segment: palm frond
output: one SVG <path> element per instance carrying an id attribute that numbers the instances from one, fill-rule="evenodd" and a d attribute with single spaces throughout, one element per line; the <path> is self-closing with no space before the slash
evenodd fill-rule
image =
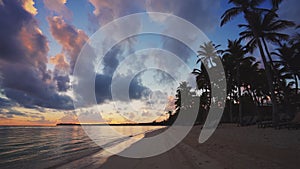
<path id="1" fill-rule="evenodd" d="M 221 17 L 221 22 L 220 26 L 222 26 L 231 20 L 243 11 L 241 9 L 240 7 L 234 7 L 232 8 L 231 8 L 225 11 L 223 15 Z"/>

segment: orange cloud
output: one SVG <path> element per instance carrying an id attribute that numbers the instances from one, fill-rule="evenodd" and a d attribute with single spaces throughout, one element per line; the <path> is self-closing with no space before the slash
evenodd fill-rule
<path id="1" fill-rule="evenodd" d="M 176 98 L 173 96 L 169 96 L 168 99 L 167 106 L 166 104 L 166 109 L 164 110 L 168 111 L 172 111 L 175 110 L 176 104 L 175 106 L 175 102 Z"/>
<path id="2" fill-rule="evenodd" d="M 65 113 L 65 115 L 58 120 L 60 123 L 79 123 L 78 119 L 76 115 L 72 113 Z"/>
<path id="3" fill-rule="evenodd" d="M 113 6 L 114 5 L 108 2 L 110 1 L 101 0 L 103 1 L 99 0 L 90 0 L 90 2 L 95 8 L 93 12 L 94 15 L 98 15 L 102 12 L 101 9 L 102 8 L 112 8 Z"/>
<path id="4" fill-rule="evenodd" d="M 52 17 L 49 17 L 48 20 L 50 28 L 50 31 L 52 35 L 56 40 L 63 48 L 63 52 L 65 52 L 69 58 L 70 60 L 71 71 L 73 70 L 77 57 L 81 49 L 88 39 L 88 37 L 83 30 L 77 29 L 73 26 L 68 24 L 64 21 L 62 17 L 56 16 Z"/>
<path id="5" fill-rule="evenodd" d="M 139 12 L 143 7 L 144 6 L 144 2 L 140 0 L 89 0 L 89 2 L 93 5 L 95 9 L 94 9 L 93 13 L 97 19 L 100 24 L 103 25 L 117 18 L 122 16 L 127 15 L 129 10 L 134 10 L 135 12 Z"/>
<path id="6" fill-rule="evenodd" d="M 35 2 L 32 0 L 23 0 L 23 7 L 25 10 L 33 15 L 36 15 L 38 12 L 36 8 L 34 6 Z M 1 1 L 0 3 L 1 5 Z"/>
<path id="7" fill-rule="evenodd" d="M 55 69 L 61 72 L 61 74 L 65 74 L 69 72 L 70 66 L 67 62 L 64 55 L 62 54 L 57 54 L 57 55 L 50 58 L 49 61 L 50 63 L 55 65 Z"/>

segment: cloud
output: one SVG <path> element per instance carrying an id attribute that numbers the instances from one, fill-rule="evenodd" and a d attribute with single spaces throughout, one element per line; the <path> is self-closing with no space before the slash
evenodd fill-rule
<path id="1" fill-rule="evenodd" d="M 89 0 L 89 1 L 94 7 L 95 8 L 93 12 L 94 15 L 90 16 L 93 18 L 91 19 L 97 22 L 93 24 L 101 25 L 102 26 L 111 21 L 117 18 L 130 14 L 134 13 L 143 12 L 144 10 L 144 2 L 140 0 L 121 0 L 123 1 L 117 0 Z"/>
<path id="2" fill-rule="evenodd" d="M 128 94 L 130 99 L 140 99 L 144 97 L 145 95 L 149 94 L 149 89 L 141 84 L 138 78 L 134 78 L 131 82 L 129 87 L 129 91 L 123 88 L 117 88 L 115 92 L 119 93 L 118 98 L 113 98 L 117 101 L 126 101 Z M 112 98 L 111 91 L 111 87 L 112 77 L 107 75 L 101 74 L 97 74 L 95 81 L 95 90 L 97 103 L 103 103 L 106 101 L 110 101 Z M 124 76 L 122 77 L 118 77 L 118 86 L 124 86 L 125 80 L 126 82 L 128 77 Z"/>
<path id="3" fill-rule="evenodd" d="M 176 99 L 174 96 L 169 96 L 167 102 L 167 104 L 165 110 L 168 111 L 174 111 L 176 107 L 175 103 Z"/>
<path id="4" fill-rule="evenodd" d="M 77 117 L 75 113 L 71 112 L 65 112 L 63 117 L 59 119 L 60 122 L 65 123 L 78 123 L 79 122 Z"/>
<path id="5" fill-rule="evenodd" d="M 65 20 L 60 16 L 54 16 L 52 17 L 48 17 L 48 22 L 50 27 L 50 31 L 55 40 L 62 46 L 62 51 L 55 56 L 50 58 L 50 63 L 55 64 L 54 73 L 54 79 L 56 80 L 57 84 L 56 84 L 59 91 L 66 92 L 70 87 L 70 77 L 73 73 L 75 64 L 78 56 L 82 48 L 88 40 L 88 37 L 83 30 L 78 29 L 71 25 L 65 22 Z M 86 65 L 88 69 L 93 70 L 93 66 L 90 65 Z M 84 58 L 87 59 L 89 58 Z"/>
<path id="6" fill-rule="evenodd" d="M 73 14 L 72 13 L 66 6 L 67 0 L 44 0 L 44 4 L 46 8 L 58 15 L 63 16 L 63 18 L 68 20 L 71 19 Z"/>
<path id="7" fill-rule="evenodd" d="M 70 71 L 70 66 L 68 62 L 67 62 L 65 57 L 63 53 L 62 55 L 61 53 L 55 56 L 50 58 L 49 61 L 51 64 L 55 65 L 55 70 L 59 71 L 56 73 L 60 75 L 65 75 L 69 73 Z"/>
<path id="8" fill-rule="evenodd" d="M 13 106 L 12 102 L 8 99 L 0 97 L 0 108 L 4 108 Z"/>
<path id="9" fill-rule="evenodd" d="M 54 72 L 53 71 L 54 81 L 55 79 L 57 83 L 57 87 L 59 91 L 61 91 L 66 92 L 70 87 L 70 77 L 69 79 L 70 66 L 68 62 L 66 60 L 64 55 L 62 54 L 57 54 L 56 56 L 52 57 L 49 59 L 50 63 L 51 63 L 55 65 Z"/>
<path id="10" fill-rule="evenodd" d="M 3 0 L 3 5 L 0 6 L 0 38 L 3 39 L 0 43 L 0 71 L 2 75 L 2 84 L 3 93 L 10 99 L 17 102 L 22 105 L 30 107 L 35 105 L 52 108 L 69 109 L 72 107 L 72 103 L 69 97 L 58 94 L 51 74 L 47 69 L 47 57 L 49 48 L 47 40 L 40 30 L 37 22 L 33 15 L 23 8 L 23 4 L 16 0 Z"/>
<path id="11" fill-rule="evenodd" d="M 57 87 L 59 91 L 61 91 L 66 92 L 70 87 L 70 79 L 68 75 L 63 76 L 59 75 L 56 75 L 55 73 L 54 78 L 55 79 L 57 83 Z"/>
<path id="12" fill-rule="evenodd" d="M 106 101 L 107 100 L 111 100 L 111 92 L 110 94 L 111 88 L 111 77 L 107 75 L 99 74 L 97 76 L 96 74 L 95 85 L 95 90 L 97 103 L 102 103 Z"/>
<path id="13" fill-rule="evenodd" d="M 0 112 L 0 118 L 14 118 L 16 116 L 26 117 L 29 116 L 25 113 L 20 112 L 18 111 L 7 109 L 1 109 Z"/>
<path id="14" fill-rule="evenodd" d="M 78 121 L 79 119 L 81 123 L 101 123 L 105 122 L 102 117 L 97 108 L 90 108 L 92 109 L 85 110 L 81 113 L 77 115 L 78 117 Z"/>
<path id="15" fill-rule="evenodd" d="M 35 2 L 32 0 L 23 0 L 23 8 L 27 11 L 33 15 L 36 15 L 38 12 L 36 8 L 34 6 Z"/>
<path id="16" fill-rule="evenodd" d="M 28 122 L 33 123 L 40 124 L 44 124 L 45 125 L 46 124 L 51 125 L 55 122 L 49 120 L 45 120 L 47 119 L 43 116 L 33 116 L 35 117 L 30 117 L 35 119 L 37 120 L 27 120 Z"/>
<path id="17" fill-rule="evenodd" d="M 117 57 L 123 54 L 124 54 L 123 49 L 119 48 L 121 47 L 117 47 L 115 48 L 114 48 L 107 53 L 103 58 L 103 59 L 102 63 L 104 67 L 103 68 L 103 73 L 107 75 L 111 75 L 111 77 L 119 64 L 119 61 Z"/>
<path id="18" fill-rule="evenodd" d="M 188 0 L 184 1 L 180 0 L 175 0 L 171 1 L 167 0 L 158 0 L 160 1 L 152 0 L 146 0 L 146 8 L 147 12 L 156 12 L 169 13 L 182 18 L 190 22 L 196 26 L 204 32 L 209 32 L 213 31 L 218 25 L 220 16 L 216 15 L 217 12 L 220 8 L 220 0 L 213 0 L 209 1 L 205 0 Z M 195 55 L 190 49 L 179 41 L 170 38 L 162 37 L 163 48 L 173 53 L 177 56 L 181 58 L 185 63 L 189 62 Z M 181 35 L 182 36 L 187 37 L 189 41 L 193 43 L 199 35 L 191 34 L 182 30 L 185 28 L 178 24 L 174 28 L 174 22 L 165 17 L 163 18 L 156 18 L 152 14 L 150 16 L 153 20 L 162 24 L 167 28 L 161 33 L 167 32 L 171 34 Z M 180 65 L 174 65 L 174 68 L 176 68 Z M 173 63 L 171 61 L 167 63 Z"/>
<path id="19" fill-rule="evenodd" d="M 66 53 L 70 60 L 70 64 L 71 72 L 73 71 L 77 58 L 81 49 L 88 39 L 88 37 L 83 30 L 77 29 L 73 26 L 65 22 L 62 17 L 56 16 L 52 17 L 48 17 L 48 22 L 50 27 L 50 31 L 52 35 L 59 44 L 62 45 L 63 51 L 65 53 Z"/>

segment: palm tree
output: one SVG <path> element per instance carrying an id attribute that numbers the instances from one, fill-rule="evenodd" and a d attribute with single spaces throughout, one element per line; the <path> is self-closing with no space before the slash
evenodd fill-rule
<path id="1" fill-rule="evenodd" d="M 233 94 L 234 90 L 236 86 L 238 90 L 239 106 L 239 122 L 241 125 L 242 121 L 242 106 L 240 98 L 241 98 L 241 93 L 240 70 L 240 66 L 244 59 L 244 56 L 247 52 L 244 47 L 240 44 L 240 40 L 236 40 L 232 41 L 233 40 L 228 40 L 228 45 L 226 50 L 222 51 L 223 55 L 222 59 L 227 79 L 228 89 L 228 93 L 231 100 L 232 92 Z M 230 104 L 230 115 L 232 121 L 232 101 Z"/>
<path id="2" fill-rule="evenodd" d="M 194 69 L 192 73 L 192 74 L 196 75 L 196 78 L 197 90 L 201 92 L 201 97 L 198 110 L 198 117 L 197 121 L 200 122 L 200 121 L 204 121 L 205 115 L 208 111 L 211 99 L 210 98 L 211 93 L 210 92 L 211 87 L 210 85 L 210 81 L 207 70 L 206 69 L 204 65 L 205 64 L 201 64 L 200 69 Z"/>
<path id="3" fill-rule="evenodd" d="M 208 68 L 214 67 L 215 65 L 213 61 L 215 59 L 218 57 L 218 53 L 222 52 L 221 51 L 216 49 L 221 46 L 219 45 L 212 44 L 214 43 L 210 41 L 211 42 L 204 43 L 204 44 L 200 46 L 200 50 L 196 52 L 199 54 L 197 55 L 198 59 L 196 63 L 198 64 L 200 61 L 205 64 L 208 65 Z"/>
<path id="4" fill-rule="evenodd" d="M 268 85 L 270 90 L 271 96 L 273 115 L 273 121 L 274 127 L 278 122 L 278 106 L 273 84 L 273 77 L 270 66 L 267 61 L 266 56 L 264 52 L 262 41 L 262 37 L 265 35 L 261 28 L 262 22 L 261 16 L 267 11 L 269 12 L 273 12 L 278 9 L 278 5 L 281 1 L 272 0 L 273 6 L 272 10 L 263 9 L 257 7 L 264 1 L 260 0 L 229 0 L 229 3 L 232 3 L 236 6 L 227 10 L 222 16 L 221 26 L 228 22 L 234 17 L 241 13 L 244 13 L 244 17 L 248 24 L 243 26 L 247 28 L 247 30 L 241 33 L 241 39 L 250 38 L 249 42 L 248 42 L 247 46 L 251 46 L 253 48 L 258 46 L 266 72 L 267 77 L 268 81 Z"/>
<path id="5" fill-rule="evenodd" d="M 254 12 L 261 12 L 270 11 L 270 10 L 262 8 L 259 8 L 259 4 L 260 5 L 266 0 L 229 0 L 228 3 L 232 3 L 235 6 L 225 11 L 223 15 L 221 17 L 221 23 L 220 25 L 222 26 L 227 23 L 235 17 L 243 13 L 246 20 L 247 20 L 247 18 L 251 17 L 251 13 Z M 272 5 L 273 5 L 272 9 L 278 9 L 279 3 L 283 0 L 271 0 Z"/>
<path id="6" fill-rule="evenodd" d="M 207 42 L 200 46 L 200 50 L 196 52 L 198 52 L 197 59 L 198 57 L 198 59 L 196 63 L 197 65 L 200 61 L 201 62 L 200 69 L 194 69 L 192 73 L 198 77 L 196 77 L 198 88 L 199 89 L 204 89 L 204 91 L 209 92 L 210 86 L 211 85 L 209 79 L 207 69 L 212 69 L 216 66 L 214 61 L 220 56 L 217 54 L 221 53 L 221 50 L 216 49 L 221 46 L 220 45 L 216 45 L 211 42 Z"/>
<path id="7" fill-rule="evenodd" d="M 290 47 L 286 44 L 284 44 L 275 50 L 277 51 L 275 52 L 270 53 L 276 56 L 280 57 L 281 61 L 278 61 L 282 64 L 287 68 L 289 72 L 293 74 L 294 78 L 295 86 L 295 94 L 298 94 L 298 84 L 299 72 L 299 60 L 297 63 L 297 59 L 298 60 L 295 54 L 296 53 L 293 47 L 294 46 Z M 298 78 L 297 77 L 298 75 Z"/>
<path id="8" fill-rule="evenodd" d="M 199 105 L 198 111 L 202 116 L 202 121 L 204 118 L 204 112 L 199 112 L 201 111 L 205 111 L 205 114 L 208 110 L 211 102 L 211 82 L 210 82 L 208 74 L 207 69 L 214 69 L 216 65 L 214 61 L 215 61 L 215 59 L 219 57 L 218 55 L 221 51 L 216 49 L 221 45 L 216 45 L 211 42 L 207 42 L 200 46 L 200 49 L 197 56 L 198 59 L 196 63 L 197 65 L 200 61 L 201 62 L 200 69 L 194 69 L 192 73 L 197 76 L 196 77 L 197 87 L 201 92 L 201 101 Z"/>
<path id="9" fill-rule="evenodd" d="M 253 13 L 253 18 L 248 17 L 250 18 L 248 20 L 249 26 L 246 30 L 240 33 L 241 39 L 246 39 L 246 38 L 250 39 L 247 45 L 250 48 L 254 48 L 258 46 L 261 57 L 265 68 L 268 82 L 269 89 L 271 94 L 273 117 L 273 121 L 274 125 L 277 125 L 278 121 L 277 116 L 278 108 L 277 101 L 274 89 L 273 83 L 274 81 L 270 66 L 267 61 L 264 51 L 263 46 L 261 40 L 261 36 L 262 36 L 260 27 L 259 26 L 261 22 L 261 20 L 256 20 L 260 18 L 254 16 L 260 16 L 260 13 Z"/>
<path id="10" fill-rule="evenodd" d="M 172 124 L 176 119 L 176 118 L 180 112 L 185 113 L 196 113 L 197 108 L 199 101 L 199 97 L 197 97 L 195 92 L 193 91 L 191 86 L 189 86 L 188 82 L 184 82 L 186 81 L 180 83 L 178 88 L 177 89 L 175 105 L 176 110 L 174 115 L 172 115 L 171 111 L 169 114 L 169 123 Z"/>
<path id="11" fill-rule="evenodd" d="M 289 39 L 289 35 L 279 32 L 289 27 L 291 27 L 295 26 L 294 22 L 283 20 L 278 19 L 278 15 L 274 12 L 277 12 L 273 10 L 263 15 L 260 12 L 252 13 L 251 21 L 253 24 L 251 27 L 250 24 L 240 24 L 239 27 L 246 28 L 246 30 L 241 33 L 241 39 L 249 38 L 254 40 L 252 42 L 251 39 L 248 43 L 249 48 L 251 49 L 255 49 L 257 44 L 254 38 L 254 30 L 258 37 L 260 37 L 269 60 L 272 67 L 273 67 L 273 60 L 269 51 L 266 41 L 281 45 L 282 40 L 288 41 L 287 40 Z"/>

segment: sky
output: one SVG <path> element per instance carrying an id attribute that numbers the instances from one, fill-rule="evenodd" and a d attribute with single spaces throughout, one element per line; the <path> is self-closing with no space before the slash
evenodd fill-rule
<path id="1" fill-rule="evenodd" d="M 166 118 L 166 112 L 174 109 L 175 92 L 177 85 L 170 74 L 155 70 L 149 70 L 139 73 L 132 79 L 129 89 L 130 101 L 118 100 L 112 100 L 111 89 L 114 74 L 126 59 L 130 55 L 136 51 L 149 48 L 160 48 L 170 51 L 178 56 L 191 67 L 198 67 L 195 63 L 196 57 L 188 48 L 176 40 L 158 35 L 145 34 L 129 38 L 114 46 L 104 57 L 100 65 L 92 70 L 96 73 L 95 82 L 95 93 L 97 104 L 82 108 L 74 108 L 73 101 L 76 97 L 72 91 L 72 85 L 76 78 L 73 73 L 76 62 L 83 46 L 88 42 L 90 37 L 100 28 L 114 20 L 127 15 L 144 12 L 161 12 L 175 15 L 187 20 L 203 31 L 208 38 L 216 44 L 221 44 L 221 48 L 226 48 L 227 39 L 237 39 L 240 31 L 236 24 L 244 23 L 242 16 L 235 18 L 230 24 L 220 27 L 220 18 L 226 9 L 232 7 L 224 0 L 134 0 L 0 0 L 0 125 L 54 125 L 61 122 L 78 122 L 79 117 L 86 123 L 108 122 L 113 123 L 140 122 L 149 122 Z M 298 15 L 298 0 L 286 0 L 281 5 L 279 12 L 280 17 L 300 23 Z M 124 70 L 128 72 L 137 68 L 142 61 L 138 62 L 145 55 L 150 56 L 149 63 L 155 57 L 153 53 L 140 53 L 132 55 L 137 60 L 126 63 Z M 113 30 L 104 35 L 113 41 L 119 35 Z M 151 18 L 155 23 L 164 24 L 163 18 Z M 178 28 L 166 28 L 167 31 L 183 31 Z M 137 27 L 128 24 L 128 29 L 132 29 Z M 264 7 L 268 7 L 271 5 L 265 2 Z M 129 104 L 136 110 L 128 109 Z M 126 66 L 131 68 L 126 70 Z M 188 77 L 191 82 L 192 77 Z"/>

